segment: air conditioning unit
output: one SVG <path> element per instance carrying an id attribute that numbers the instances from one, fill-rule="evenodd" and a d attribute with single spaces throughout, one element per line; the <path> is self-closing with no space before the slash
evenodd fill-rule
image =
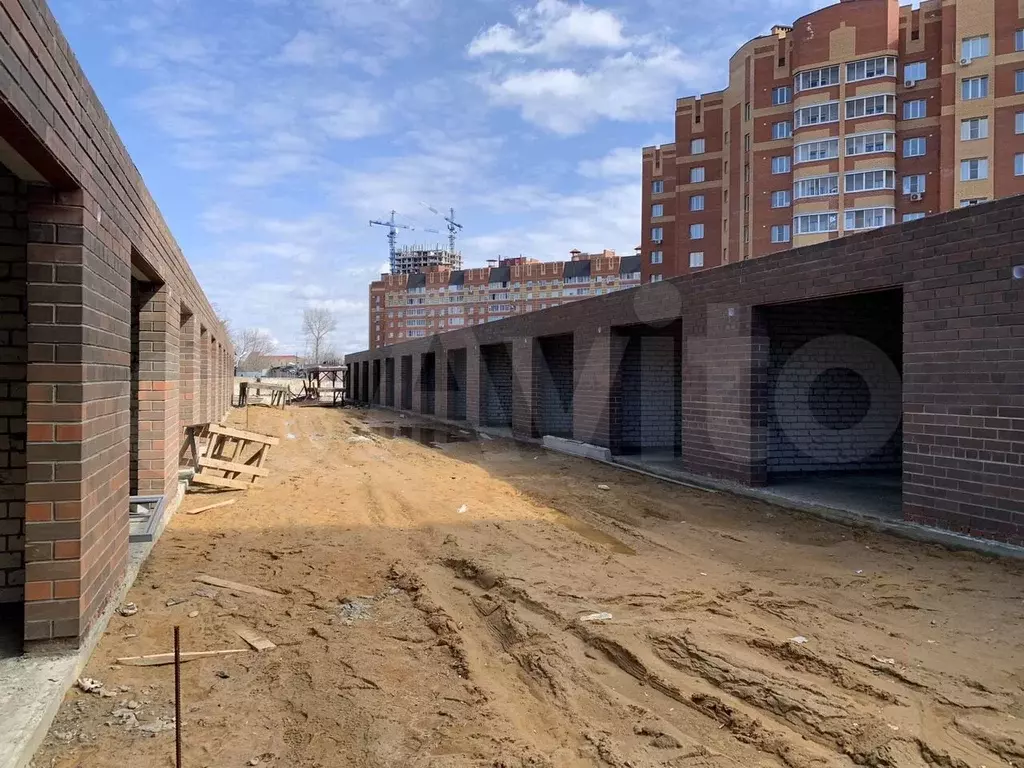
<path id="1" fill-rule="evenodd" d="M 961 66 L 965 66 L 970 65 L 972 61 L 973 60 L 967 57 L 964 57 L 960 59 L 959 63 Z"/>
<path id="2" fill-rule="evenodd" d="M 912 193 L 909 197 L 910 201 L 917 202 L 923 200 L 923 193 Z"/>
<path id="3" fill-rule="evenodd" d="M 916 87 L 917 81 L 912 79 L 907 79 L 909 80 L 905 80 L 905 87 L 908 88 L 912 88 Z"/>

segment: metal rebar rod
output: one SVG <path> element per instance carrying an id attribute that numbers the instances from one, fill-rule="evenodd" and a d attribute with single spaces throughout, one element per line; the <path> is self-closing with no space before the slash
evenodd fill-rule
<path id="1" fill-rule="evenodd" d="M 182 768 L 181 716 L 181 681 L 180 658 L 180 626 L 174 625 L 174 673 L 175 695 L 175 726 L 176 768 Z"/>

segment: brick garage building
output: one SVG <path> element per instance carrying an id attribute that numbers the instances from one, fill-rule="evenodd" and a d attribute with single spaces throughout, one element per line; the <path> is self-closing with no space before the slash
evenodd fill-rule
<path id="1" fill-rule="evenodd" d="M 779 478 L 821 473 L 892 472 L 901 484 L 903 518 L 988 539 L 1024 545 L 1024 197 L 1016 197 L 586 300 L 525 316 L 348 356 L 350 398 L 377 404 L 387 359 L 408 360 L 394 369 L 414 376 L 396 385 L 411 392 L 409 411 L 476 425 L 505 425 L 524 440 L 555 433 L 607 447 L 618 454 L 649 450 L 674 453 L 679 469 L 754 486 L 772 484 Z"/>
<path id="2" fill-rule="evenodd" d="M 27 643 L 82 640 L 95 624 L 126 572 L 128 549 L 128 498 L 132 494 L 174 497 L 177 491 L 178 454 L 184 425 L 218 420 L 229 408 L 233 355 L 227 332 L 209 304 L 48 8 L 41 0 L 0 0 L 0 595 L 5 623 L 17 622 Z"/>

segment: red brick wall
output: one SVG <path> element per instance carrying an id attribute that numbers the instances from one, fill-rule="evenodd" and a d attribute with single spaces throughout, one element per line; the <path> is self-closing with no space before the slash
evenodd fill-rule
<path id="1" fill-rule="evenodd" d="M 27 215 L 28 198 L 25 185 L 0 164 L 0 602 L 19 602 L 23 600 L 25 575 L 24 560 L 24 524 L 26 467 L 26 361 L 27 355 L 26 244 L 28 232 Z"/>
<path id="2" fill-rule="evenodd" d="M 0 136 L 16 155 L 8 167 L 34 183 L 29 189 L 27 255 L 27 365 L 26 608 L 26 640 L 77 639 L 89 630 L 125 572 L 127 557 L 127 497 L 129 492 L 131 319 L 130 282 L 133 251 L 151 268 L 158 290 L 145 309 L 140 324 L 140 379 L 139 484 L 161 494 L 175 489 L 177 447 L 180 442 L 178 341 L 181 303 L 221 340 L 227 336 L 45 4 L 40 0 L 0 0 L 0 68 L 9 75 L 0 78 Z M 209 402 L 227 403 L 226 392 L 209 393 Z M 202 419 L 221 416 L 204 408 Z"/>
<path id="3" fill-rule="evenodd" d="M 573 430 L 576 438 L 608 446 L 615 360 L 608 338 L 613 328 L 643 324 L 658 328 L 677 318 L 682 322 L 682 466 L 690 471 L 756 485 L 767 481 L 770 340 L 763 307 L 866 292 L 902 289 L 903 454 L 903 511 L 907 519 L 980 536 L 1024 545 L 1024 393 L 1019 384 L 1024 368 L 1024 278 L 1013 278 L 1013 267 L 1024 266 L 1024 197 L 1016 197 L 638 288 L 440 336 L 348 356 L 347 363 L 368 361 L 381 368 L 384 358 L 435 351 L 439 359 L 455 349 L 477 350 L 481 345 L 512 342 L 514 366 L 532 372 L 532 394 L 517 385 L 513 398 L 513 433 L 533 438 L 544 393 L 535 384 L 545 376 L 537 339 L 573 333 Z M 447 382 L 438 375 L 439 403 Z"/>

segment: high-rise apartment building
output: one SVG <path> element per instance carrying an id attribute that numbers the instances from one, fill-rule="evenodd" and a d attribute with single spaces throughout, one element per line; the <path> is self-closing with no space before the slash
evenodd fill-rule
<path id="1" fill-rule="evenodd" d="M 543 262 L 522 257 L 497 260 L 497 266 L 462 270 L 433 268 L 417 274 L 384 275 L 369 288 L 369 348 L 373 349 L 407 340 L 501 319 L 640 285 L 640 256 L 620 257 L 608 249 L 598 255 L 572 251 L 570 261 Z"/>
<path id="2" fill-rule="evenodd" d="M 439 248 L 431 248 L 423 246 L 406 246 L 396 250 L 393 270 L 394 274 L 406 275 L 422 272 L 435 267 L 451 269 L 462 269 L 462 257 L 460 252 Z"/>
<path id="3" fill-rule="evenodd" d="M 747 42 L 731 59 L 727 89 L 676 101 L 674 144 L 643 149 L 643 280 L 670 277 L 809 244 L 962 206 L 1024 192 L 1024 2 L 1013 0 L 923 0 L 919 8 L 899 7 L 897 0 L 843 0 Z"/>

